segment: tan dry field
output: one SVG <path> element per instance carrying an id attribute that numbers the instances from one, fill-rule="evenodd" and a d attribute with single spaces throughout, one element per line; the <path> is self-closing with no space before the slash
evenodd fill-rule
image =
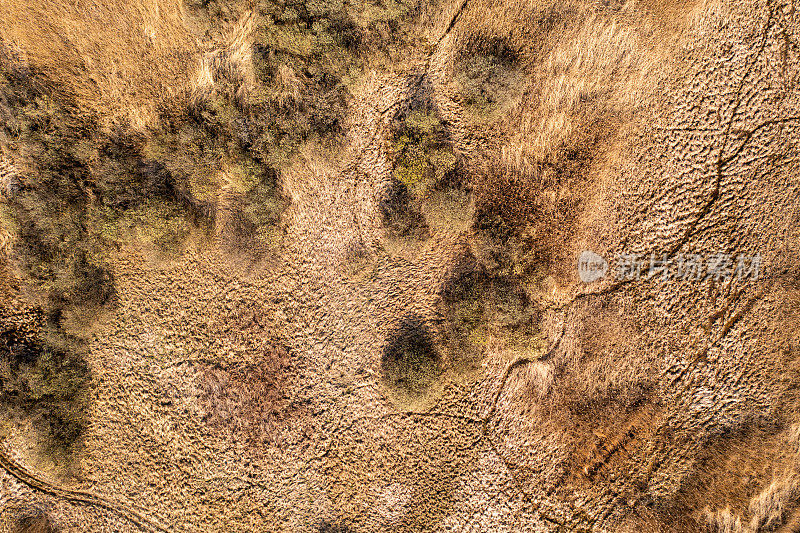
<path id="1" fill-rule="evenodd" d="M 254 259 L 225 246 L 225 177 L 220 182 L 214 239 L 188 238 L 181 252 L 166 258 L 135 242 L 107 252 L 116 292 L 116 302 L 89 324 L 75 319 L 86 343 L 85 426 L 69 454 L 47 453 L 33 418 L 1 413 L 0 531 L 484 531 L 755 532 L 800 530 L 800 176 L 800 8 L 794 0 L 573 2 L 461 0 L 426 6 L 401 62 L 366 62 L 364 74 L 352 83 L 342 141 L 336 148 L 308 141 L 279 173 L 286 202 L 280 240 Z M 169 0 L 0 0 L 0 38 L 108 129 L 122 117 L 143 133 L 157 121 L 158 106 L 185 87 L 201 92 L 217 82 L 210 62 L 215 50 L 229 50 L 245 88 L 254 75 L 249 51 L 254 15 L 244 1 L 201 36 L 185 4 Z M 421 99 L 436 111 L 471 184 L 469 200 L 426 204 L 427 234 L 414 240 L 392 234 L 380 213 L 396 167 L 392 120 Z M 495 324 L 463 340 L 455 332 L 451 296 L 469 274 L 501 261 L 479 227 L 484 213 L 524 222 L 522 248 L 535 251 L 534 268 L 490 286 L 512 308 L 518 291 L 537 328 L 533 333 Z M 610 259 L 623 252 L 760 254 L 763 261 L 759 279 L 578 281 L 575 260 L 585 248 Z M 475 108 L 459 81 L 473 57 L 499 57 L 497 46 L 514 50 L 488 88 L 495 105 Z M 14 262 L 13 230 L 4 232 L 3 307 L 10 317 L 35 313 Z M 4 147 L 3 180 L 35 171 L 32 156 Z M 295 72 L 285 69 L 277 87 L 287 102 L 302 97 Z"/>

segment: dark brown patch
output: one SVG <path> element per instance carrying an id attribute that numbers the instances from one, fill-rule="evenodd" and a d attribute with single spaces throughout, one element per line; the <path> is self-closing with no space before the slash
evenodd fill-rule
<path id="1" fill-rule="evenodd" d="M 18 519 L 11 529 L 11 533 L 55 533 L 58 531 L 53 524 L 48 516 L 42 513 L 38 513 L 34 514 L 29 514 Z"/>
<path id="2" fill-rule="evenodd" d="M 236 442 L 284 446 L 286 424 L 304 410 L 303 404 L 297 403 L 290 398 L 287 383 L 292 370 L 291 360 L 286 350 L 276 345 L 270 350 L 266 351 L 260 364 L 235 366 L 227 368 L 205 365 L 199 374 L 198 401 L 204 413 L 203 419 L 207 426 L 227 434 L 230 439 Z"/>

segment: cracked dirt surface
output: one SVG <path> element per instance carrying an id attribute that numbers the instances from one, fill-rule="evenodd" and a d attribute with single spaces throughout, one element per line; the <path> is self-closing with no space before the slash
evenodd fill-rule
<path id="1" fill-rule="evenodd" d="M 0 455 L 0 527 L 10 531 L 18 514 L 42 508 L 60 531 L 698 531 L 707 526 L 703 513 L 730 508 L 746 519 L 748 502 L 768 488 L 778 467 L 800 474 L 797 456 L 798 382 L 800 162 L 800 15 L 794 1 L 683 2 L 662 6 L 640 3 L 643 15 L 597 6 L 597 23 L 636 33 L 638 50 L 656 46 L 661 54 L 657 72 L 631 67 L 643 76 L 641 100 L 599 115 L 599 138 L 587 143 L 590 155 L 571 183 L 543 183 L 533 196 L 559 195 L 580 205 L 552 252 L 545 280 L 536 292 L 543 348 L 525 351 L 501 338 L 489 338 L 474 361 L 440 347 L 449 341 L 442 296 L 462 271 L 481 257 L 481 244 L 472 229 L 440 231 L 398 253 L 388 244 L 380 205 L 392 183 L 391 120 L 424 89 L 445 122 L 453 147 L 474 173 L 514 151 L 515 141 L 470 118 L 450 83 L 455 56 L 471 34 L 498 32 L 493 20 L 519 20 L 509 33 L 535 37 L 521 22 L 534 19 L 541 6 L 518 3 L 494 6 L 473 0 L 449 7 L 429 57 L 369 77 L 352 103 L 346 145 L 338 154 L 306 152 L 283 177 L 286 234 L 279 253 L 244 273 L 214 249 L 191 250 L 170 264 L 154 264 L 134 250 L 122 250 L 113 262 L 119 302 L 89 341 L 87 358 L 92 372 L 88 421 L 70 476 L 42 465 L 21 433 L 10 432 Z M 585 248 L 610 258 L 621 252 L 761 254 L 760 279 L 685 281 L 650 278 L 582 284 L 575 274 L 576 257 Z M 410 402 L 387 384 L 382 358 L 403 324 L 415 324 L 437 349 L 440 372 L 422 397 Z M 534 80 L 549 51 L 577 40 L 568 26 L 561 41 L 527 43 L 522 68 Z M 526 120 L 548 106 L 533 82 L 508 111 L 508 120 Z M 779 525 L 793 531 L 792 499 Z"/>

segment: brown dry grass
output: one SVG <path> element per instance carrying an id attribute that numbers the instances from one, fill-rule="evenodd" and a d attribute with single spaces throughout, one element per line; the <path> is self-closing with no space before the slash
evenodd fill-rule
<path id="1" fill-rule="evenodd" d="M 507 52 L 514 83 L 500 96 L 506 100 L 497 106 L 501 113 L 486 110 L 489 125 L 478 120 L 466 125 L 467 130 L 490 131 L 474 175 L 478 229 L 510 240 L 509 247 L 529 251 L 520 258 L 519 271 L 538 271 L 544 268 L 561 286 L 573 283 L 572 263 L 579 221 L 592 215 L 605 189 L 600 181 L 609 179 L 609 174 L 601 171 L 619 164 L 628 154 L 618 149 L 642 128 L 660 84 L 674 72 L 672 61 L 695 4 L 683 1 L 680 5 L 630 2 L 538 2 L 508 2 L 500 7 L 482 3 L 470 4 L 452 44 L 454 51 L 451 69 L 459 69 L 459 59 L 484 52 L 488 43 L 500 43 Z"/>
<path id="2" fill-rule="evenodd" d="M 299 423 L 304 407 L 289 400 L 290 381 L 292 370 L 292 360 L 284 348 L 273 343 L 260 352 L 258 364 L 215 365 L 203 363 L 197 374 L 197 393 L 198 403 L 203 412 L 203 421 L 208 427 L 221 434 L 232 443 L 245 444 L 282 446 L 286 424 L 292 421 Z M 254 327 L 258 319 L 256 314 L 244 312 L 230 326 L 231 334 L 240 336 L 239 331 Z"/>
<path id="3" fill-rule="evenodd" d="M 791 472 L 774 480 L 759 494 L 750 501 L 749 510 L 751 516 L 750 527 L 752 531 L 769 530 L 781 524 L 790 506 L 794 504 L 800 494 L 800 487 L 797 474 Z"/>
<path id="4" fill-rule="evenodd" d="M 703 512 L 706 530 L 710 533 L 755 533 L 773 531 L 783 523 L 790 510 L 794 508 L 800 491 L 797 473 L 787 473 L 783 476 L 777 477 L 766 487 L 750 500 L 746 516 L 750 517 L 749 522 L 728 507 L 715 511 L 705 507 Z"/>
<path id="5" fill-rule="evenodd" d="M 665 12 L 654 13 L 629 1 L 614 9 L 603 9 L 589 2 L 537 2 L 534 6 L 509 3 L 500 10 L 481 5 L 465 14 L 464 33 L 458 36 L 456 47 L 468 46 L 477 39 L 501 39 L 518 54 L 525 74 L 519 82 L 524 87 L 515 108 L 506 119 L 503 130 L 509 133 L 506 144 L 502 148 L 502 163 L 513 169 L 538 173 L 538 164 L 578 145 L 593 134 L 607 136 L 647 105 L 659 80 L 669 75 L 671 48 L 665 37 L 677 42 L 679 29 L 658 24 Z"/>
<path id="6" fill-rule="evenodd" d="M 598 165 L 614 164 L 615 148 L 636 129 L 631 117 L 643 115 L 661 79 L 670 74 L 671 39 L 680 33 L 695 3 L 688 1 L 667 2 L 606 2 L 606 9 L 590 2 L 510 2 L 498 7 L 486 2 L 469 5 L 452 46 L 463 48 L 462 55 L 485 50 L 487 39 L 499 39 L 514 57 L 508 70 L 520 75 L 517 84 L 502 95 L 504 114 L 496 117 L 476 184 L 478 228 L 498 235 L 510 263 L 507 274 L 532 279 L 544 270 L 566 282 L 572 271 L 570 240 L 575 238 L 577 221 L 592 204 Z M 191 9 L 180 2 L 58 2 L 48 5 L 0 0 L 1 39 L 20 50 L 22 58 L 46 73 L 49 81 L 85 112 L 98 115 L 104 125 L 124 120 L 140 131 L 159 126 L 161 109 L 176 103 L 181 109 L 199 107 L 221 96 L 244 110 L 256 88 L 252 51 L 253 16 L 234 11 L 214 37 L 198 33 Z M 608 349 L 614 340 L 634 337 L 627 324 L 583 322 L 576 360 L 560 361 L 555 373 L 549 363 L 537 363 L 530 368 L 535 404 L 547 401 L 577 418 L 583 429 L 597 430 L 598 443 L 583 464 L 609 463 L 603 448 L 620 448 L 631 428 L 642 431 L 637 411 L 650 386 L 640 362 Z M 221 369 L 211 365 L 200 372 L 199 399 L 210 427 L 259 442 L 276 442 L 273 433 L 289 418 L 283 382 L 288 366 L 286 355 L 270 352 L 265 365 Z M 756 435 L 710 451 L 706 466 L 710 478 L 755 447 L 760 455 L 753 461 L 756 481 L 764 489 L 753 497 L 751 487 L 721 481 L 713 487 L 712 508 L 694 513 L 712 531 L 731 532 L 771 528 L 782 521 L 798 496 L 797 474 L 790 470 L 771 479 L 765 469 L 774 461 Z M 214 153 L 204 174 L 189 182 L 188 193 L 218 207 L 228 196 L 217 195 L 222 187 L 244 195 L 250 188 L 238 160 L 228 154 Z M 303 95 L 312 89 L 299 68 L 284 62 L 275 68 L 274 83 L 260 95 L 278 110 L 291 113 L 302 107 Z M 684 495 L 692 504 L 701 501 L 702 482 Z M 174 167 L 192 167 L 194 156 L 173 159 Z M 308 160 L 309 175 L 323 164 Z M 553 380 L 559 379 L 560 390 L 553 392 Z M 300 45 L 286 38 L 285 47 Z"/>
<path id="7" fill-rule="evenodd" d="M 199 44 L 186 28 L 183 4 L 180 0 L 153 0 L 134 2 L 93 0 L 38 2 L 3 0 L 0 4 L 0 19 L 4 20 L 0 32 L 1 39 L 18 47 L 32 67 L 45 72 L 57 90 L 73 96 L 78 109 L 99 114 L 108 122 L 124 119 L 138 129 L 152 124 L 156 117 L 156 104 L 164 97 L 185 86 L 198 66 L 193 58 L 199 49 Z"/>
<path id="8" fill-rule="evenodd" d="M 676 505 L 690 511 L 687 515 L 696 517 L 697 523 L 710 533 L 756 533 L 776 530 L 796 507 L 800 492 L 798 473 L 800 469 L 800 455 L 798 451 L 798 424 L 780 432 L 754 429 L 746 435 L 731 436 L 708 447 L 698 463 L 694 477 L 686 483 L 678 496 Z"/>
<path id="9" fill-rule="evenodd" d="M 742 524 L 740 517 L 732 513 L 728 507 L 724 509 L 714 512 L 708 509 L 705 510 L 706 526 L 709 531 L 717 533 L 743 533 L 745 530 Z"/>

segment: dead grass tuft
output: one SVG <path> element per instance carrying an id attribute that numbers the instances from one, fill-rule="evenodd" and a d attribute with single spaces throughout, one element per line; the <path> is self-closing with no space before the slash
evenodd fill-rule
<path id="1" fill-rule="evenodd" d="M 800 496 L 800 486 L 798 486 L 798 474 L 790 473 L 778 479 L 775 479 L 758 495 L 751 500 L 749 510 L 752 516 L 749 528 L 753 531 L 768 531 L 781 524 L 782 524 L 788 510 Z"/>
<path id="2" fill-rule="evenodd" d="M 733 514 L 729 508 L 712 512 L 709 508 L 705 508 L 704 513 L 706 530 L 710 533 L 744 533 L 748 530 L 741 524 L 741 518 L 737 515 Z"/>

